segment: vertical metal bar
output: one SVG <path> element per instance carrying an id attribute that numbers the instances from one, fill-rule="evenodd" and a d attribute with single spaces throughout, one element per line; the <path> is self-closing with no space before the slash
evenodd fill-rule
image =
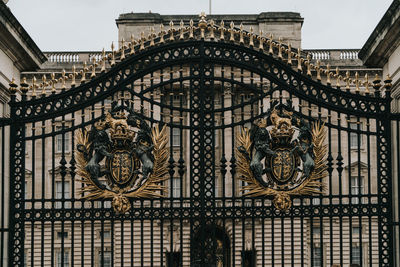
<path id="1" fill-rule="evenodd" d="M 368 169 L 367 167 L 368 185 L 368 204 L 370 205 L 372 204 L 372 200 L 371 193 L 372 193 L 371 188 L 372 185 L 371 180 L 371 155 L 370 134 L 367 134 L 367 161 Z M 373 263 L 372 258 L 372 216 L 368 214 L 368 237 L 369 257 L 368 259 L 369 265 L 371 267 Z M 370 120 L 371 119 L 367 118 L 367 133 L 370 133 Z"/>
<path id="2" fill-rule="evenodd" d="M 52 186 L 51 195 L 51 208 L 54 209 L 56 208 L 55 203 L 55 171 L 54 173 L 55 167 L 55 141 L 56 139 L 55 134 L 56 130 L 55 125 L 55 120 L 56 119 L 52 118 L 51 123 L 52 132 L 51 139 L 51 170 L 53 170 L 51 173 L 51 188 Z M 51 264 L 53 267 L 56 263 L 55 261 L 55 257 L 54 238 L 54 233 L 55 229 L 54 220 L 53 218 L 51 221 Z"/>
<path id="3" fill-rule="evenodd" d="M 32 123 L 32 127 L 31 136 L 32 134 L 31 149 L 32 156 L 31 163 L 32 167 L 31 178 L 31 185 L 30 206 L 31 210 L 33 210 L 35 191 L 35 178 L 36 174 L 35 167 L 36 169 L 35 161 L 36 157 L 35 156 L 35 150 L 36 152 L 35 145 L 35 123 Z M 34 266 L 34 259 L 33 255 L 34 249 L 34 221 L 32 221 L 31 224 L 30 235 L 31 233 L 31 266 Z M 25 199 L 24 205 L 24 209 L 27 209 L 27 199 Z M 24 195 L 28 195 L 26 193 L 28 189 L 29 188 L 25 188 L 25 189 Z M 23 254 L 28 254 L 26 249 Z M 25 179 L 25 185 L 27 185 L 27 181 Z M 25 144 L 27 143 L 26 141 Z"/>
<path id="4" fill-rule="evenodd" d="M 24 234 L 25 234 L 24 210 L 23 203 L 24 203 L 25 175 L 24 169 L 25 163 L 25 125 L 17 121 L 15 109 L 11 104 L 11 119 L 12 123 L 10 129 L 10 181 L 9 190 L 10 194 L 9 224 L 8 253 L 8 266 L 16 266 L 23 267 L 24 251 Z M 15 96 L 11 96 L 11 103 L 15 102 Z"/>
<path id="5" fill-rule="evenodd" d="M 5 132 L 6 124 L 2 124 L 0 125 L 1 129 L 1 183 L 1 194 L 0 192 L 1 197 L 0 220 L 0 267 L 4 267 L 5 259 L 4 251 L 5 249 L 5 243 L 6 231 L 7 231 L 5 223 L 6 210 L 5 209 L 5 188 L 6 184 L 5 177 L 6 170 L 5 169 Z"/>
<path id="6" fill-rule="evenodd" d="M 235 171 L 236 164 L 235 153 L 234 149 L 232 149 L 230 163 L 231 170 L 230 171 L 231 175 L 232 187 L 232 197 L 231 195 L 232 208 L 235 209 L 236 207 L 236 182 L 235 178 L 236 170 Z M 236 115 L 234 109 L 232 109 L 231 114 L 231 133 L 232 131 L 231 138 L 231 147 L 234 148 L 235 146 L 235 128 L 234 124 Z M 235 106 L 235 92 L 234 85 L 235 84 L 231 83 L 231 107 Z M 236 241 L 236 237 L 235 216 L 233 216 L 232 219 L 232 240 Z M 232 264 L 234 267 L 236 263 L 235 261 L 236 257 L 235 256 L 236 245 L 233 241 L 232 248 Z M 234 79 L 234 67 L 231 67 L 231 68 L 230 78 L 232 82 Z"/>

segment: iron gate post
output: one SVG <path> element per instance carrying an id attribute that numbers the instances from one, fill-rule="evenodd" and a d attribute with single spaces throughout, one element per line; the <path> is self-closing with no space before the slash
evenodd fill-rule
<path id="1" fill-rule="evenodd" d="M 25 179 L 25 144 L 23 140 L 25 133 L 24 123 L 20 121 L 16 120 L 16 113 L 13 104 L 16 100 L 16 96 L 12 95 L 10 104 L 11 110 L 10 114 L 11 118 L 10 133 L 10 154 L 9 161 L 10 167 L 9 198 L 9 220 L 8 261 L 9 266 L 13 266 L 24 267 L 24 241 L 25 237 L 24 224 L 25 220 L 24 215 L 24 205 L 25 201 L 24 194 L 25 187 L 24 183 Z"/>

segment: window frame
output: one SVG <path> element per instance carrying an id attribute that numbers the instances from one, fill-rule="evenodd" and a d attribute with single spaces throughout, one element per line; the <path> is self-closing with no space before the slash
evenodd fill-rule
<path id="1" fill-rule="evenodd" d="M 62 141 L 64 135 L 64 153 L 71 153 L 71 141 L 72 143 L 71 134 L 72 136 L 71 132 L 66 132 L 63 134 L 59 134 L 55 135 L 55 153 L 61 153 L 63 152 Z M 64 124 L 64 126 L 62 125 L 56 125 L 55 128 L 56 132 L 65 130 L 69 128 L 69 126 Z"/>

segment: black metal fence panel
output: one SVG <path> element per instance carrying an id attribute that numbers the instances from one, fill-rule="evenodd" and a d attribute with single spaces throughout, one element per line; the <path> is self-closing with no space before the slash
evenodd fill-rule
<path id="1" fill-rule="evenodd" d="M 277 59 L 254 49 L 226 42 L 209 42 L 201 39 L 167 44 L 145 50 L 117 64 L 109 71 L 78 87 L 45 97 L 11 101 L 11 126 L 1 125 L 1 153 L 1 253 L 9 253 L 9 266 L 286 266 L 394 266 L 394 240 L 392 194 L 392 175 L 399 172 L 392 168 L 392 141 L 399 136 L 397 131 L 392 135 L 390 118 L 390 98 L 377 95 L 361 95 L 335 89 L 314 81 Z M 86 185 L 77 173 L 77 137 L 81 131 L 104 119 L 113 102 L 133 108 L 149 126 L 166 125 L 169 138 L 168 178 L 163 184 L 169 191 L 163 198 L 134 198 L 130 200 L 131 210 L 120 215 L 113 210 L 111 199 L 85 200 L 82 190 Z M 238 136 L 258 120 L 267 116 L 274 103 L 294 106 L 293 114 L 310 124 L 319 121 L 325 124 L 327 150 L 326 159 L 327 170 L 323 182 L 322 194 L 315 196 L 299 195 L 291 197 L 292 205 L 288 210 L 280 210 L 273 204 L 274 196 L 246 197 L 245 183 L 238 178 Z M 10 179 L 10 228 L 7 222 L 8 179 Z M 7 153 L 10 149 L 10 178 L 7 169 Z M 393 159 L 399 160 L 397 147 Z"/>

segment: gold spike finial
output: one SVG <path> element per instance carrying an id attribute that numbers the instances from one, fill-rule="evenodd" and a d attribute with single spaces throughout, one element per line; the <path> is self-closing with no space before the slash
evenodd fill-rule
<path id="1" fill-rule="evenodd" d="M 234 27 L 234 23 L 235 22 L 231 21 L 230 26 L 229 33 L 230 31 L 230 41 L 234 42 L 235 40 L 234 34 L 235 32 Z"/>
<path id="2" fill-rule="evenodd" d="M 264 50 L 264 43 L 263 45 L 264 41 L 264 40 L 263 36 L 262 38 L 263 32 L 261 29 L 259 32 L 259 36 L 255 38 L 259 41 L 259 50 Z"/>
<path id="3" fill-rule="evenodd" d="M 239 40 L 240 44 L 243 44 L 244 43 L 243 30 L 243 26 L 242 22 L 239 26 L 239 38 L 240 36 Z"/>
<path id="4" fill-rule="evenodd" d="M 11 95 L 15 95 L 18 87 L 16 83 L 15 84 L 15 79 L 16 78 L 12 77 L 11 82 L 9 84 L 9 90 Z"/>
<path id="5" fill-rule="evenodd" d="M 378 74 L 376 74 L 373 82 L 373 87 L 375 91 L 375 94 L 378 95 L 379 95 L 379 92 L 382 85 L 381 82 L 381 80 Z"/>
<path id="6" fill-rule="evenodd" d="M 170 41 L 174 41 L 174 33 L 175 29 L 174 28 L 174 24 L 172 20 L 171 20 L 169 24 L 170 28 L 169 30 L 170 34 L 170 38 L 169 39 Z"/>
<path id="7" fill-rule="evenodd" d="M 180 32 L 180 36 L 179 39 L 182 40 L 184 39 L 184 23 L 182 19 L 180 22 L 180 30 L 179 28 Z"/>
<path id="8" fill-rule="evenodd" d="M 384 86 L 386 90 L 386 92 L 389 92 L 390 93 L 392 86 L 392 79 L 390 75 L 388 74 L 387 73 L 386 79 L 384 81 Z"/>
<path id="9" fill-rule="evenodd" d="M 369 86 L 370 85 L 369 82 L 368 78 L 368 74 L 365 74 L 364 87 L 365 85 L 365 93 L 368 95 L 370 93 Z"/>
<path id="10" fill-rule="evenodd" d="M 101 72 L 105 72 L 106 68 L 106 64 L 105 66 L 106 60 L 106 55 L 104 47 L 102 50 L 101 63 Z"/>
<path id="11" fill-rule="evenodd" d="M 280 36 L 278 39 L 278 58 L 281 59 L 283 58 L 282 51 L 282 39 Z"/>
<path id="12" fill-rule="evenodd" d="M 37 86 L 36 82 L 37 80 L 35 76 L 33 76 L 32 81 L 32 86 L 31 84 L 32 92 L 31 96 L 33 97 L 36 97 L 36 90 Z"/>
<path id="13" fill-rule="evenodd" d="M 287 53 L 288 57 L 288 60 L 287 62 L 290 66 L 292 63 L 292 47 L 290 42 L 288 45 Z"/>
<path id="14" fill-rule="evenodd" d="M 355 91 L 356 93 L 360 93 L 359 80 L 359 74 L 357 71 L 355 74 L 354 84 L 356 85 L 356 89 Z"/>
<path id="15" fill-rule="evenodd" d="M 150 27 L 150 46 L 154 46 L 155 44 L 154 40 L 155 34 L 154 27 Z"/>
<path id="16" fill-rule="evenodd" d="M 330 71 L 330 64 L 328 63 L 327 65 L 326 72 L 325 72 L 327 76 L 327 84 L 329 85 L 331 84 L 331 80 L 330 78 L 332 74 Z"/>
<path id="17" fill-rule="evenodd" d="M 120 59 L 121 61 L 125 59 L 125 47 L 126 49 L 125 45 L 125 41 L 123 37 L 121 40 L 121 45 L 120 52 L 121 54 Z"/>
<path id="18" fill-rule="evenodd" d="M 140 43 L 140 47 L 139 50 L 144 50 L 145 48 L 145 44 L 144 46 L 145 42 L 145 35 L 143 31 L 141 33 Z"/>
<path id="19" fill-rule="evenodd" d="M 297 51 L 297 57 L 296 55 L 297 61 L 297 70 L 300 72 L 302 72 L 302 64 L 303 58 L 301 56 L 301 51 L 299 47 Z"/>
<path id="20" fill-rule="evenodd" d="M 341 77 L 340 74 L 339 67 L 336 67 L 336 75 L 335 73 L 336 81 L 336 86 L 339 90 L 340 86 L 340 81 Z"/>
<path id="21" fill-rule="evenodd" d="M 351 81 L 350 76 L 350 72 L 348 71 L 346 71 L 346 79 L 345 77 L 346 85 L 346 91 L 350 91 L 350 83 Z"/>
<path id="22" fill-rule="evenodd" d="M 194 28 L 193 24 L 194 26 L 194 23 L 192 19 L 191 19 L 189 23 L 189 38 L 192 39 L 194 38 L 194 34 L 193 32 Z"/>
<path id="23" fill-rule="evenodd" d="M 131 34 L 130 39 L 129 48 L 130 46 L 130 55 L 133 55 L 135 53 L 135 49 L 134 47 L 136 43 L 134 38 L 134 34 Z"/>
<path id="24" fill-rule="evenodd" d="M 311 69 L 311 55 L 309 54 L 307 54 L 306 67 L 307 65 L 307 75 L 311 77 L 312 76 Z"/>
<path id="25" fill-rule="evenodd" d="M 72 67 L 72 72 L 69 76 L 71 79 L 71 86 L 75 86 L 76 84 L 76 76 L 77 72 L 76 74 L 76 68 L 74 64 Z"/>
<path id="26" fill-rule="evenodd" d="M 159 43 L 161 43 L 161 44 L 165 42 L 164 37 L 165 32 L 164 30 L 164 26 L 161 22 L 160 27 L 160 32 L 159 34 L 160 38 Z"/>
<path id="27" fill-rule="evenodd" d="M 210 34 L 210 38 L 211 40 L 215 39 L 214 30 L 215 29 L 214 25 L 214 23 L 215 25 L 214 20 L 210 20 L 210 24 L 209 28 Z"/>
<path id="28" fill-rule="evenodd" d="M 83 83 L 87 82 L 86 81 L 86 73 L 88 69 L 87 67 L 87 63 L 88 62 L 84 61 L 82 70 L 80 70 L 81 78 L 80 82 Z"/>
<path id="29" fill-rule="evenodd" d="M 92 56 L 92 67 L 91 65 L 92 72 L 90 77 L 93 78 L 96 76 L 96 67 L 97 65 L 95 56 Z M 121 58 L 122 60 L 122 55 Z"/>
<path id="30" fill-rule="evenodd" d="M 113 66 L 114 66 L 116 62 L 115 61 L 115 55 L 114 44 L 112 41 L 111 47 L 111 51 L 112 49 L 111 54 L 111 61 L 110 65 Z"/>
<path id="31" fill-rule="evenodd" d="M 47 80 L 46 75 L 43 75 L 42 78 L 42 84 L 41 82 L 42 91 L 41 93 L 44 97 L 46 94 Z"/>
<path id="32" fill-rule="evenodd" d="M 200 17 L 199 23 L 198 25 L 200 29 L 204 31 L 207 27 L 207 22 L 206 17 L 207 17 L 205 13 L 206 12 L 200 12 L 202 13 L 198 16 Z"/>
<path id="33" fill-rule="evenodd" d="M 224 34 L 225 30 L 226 30 L 224 26 L 224 21 L 222 20 L 220 24 L 220 40 L 224 40 L 225 39 Z"/>
<path id="34" fill-rule="evenodd" d="M 52 89 L 51 87 L 51 92 L 54 93 L 56 92 L 55 84 L 56 84 L 58 80 L 55 78 L 55 74 L 53 71 L 51 74 L 51 83 Z"/>
<path id="35" fill-rule="evenodd" d="M 26 80 L 26 77 L 24 77 L 23 76 L 22 81 L 20 84 L 22 94 L 25 95 L 27 94 L 29 87 L 29 86 Z"/>
<path id="36" fill-rule="evenodd" d="M 249 46 L 252 47 L 254 46 L 254 31 L 252 26 L 250 27 L 249 40 Z"/>
<path id="37" fill-rule="evenodd" d="M 321 81 L 321 69 L 320 64 L 321 64 L 320 60 L 317 60 L 315 70 L 316 68 L 317 76 L 317 80 L 320 81 Z"/>
<path id="38" fill-rule="evenodd" d="M 272 55 L 273 53 L 273 35 L 274 34 L 270 33 L 268 43 L 269 41 L 269 51 L 268 53 Z"/>
<path id="39" fill-rule="evenodd" d="M 62 90 L 66 89 L 66 81 L 68 77 L 66 76 L 66 72 L 64 68 L 62 71 L 61 79 L 60 77 L 62 84 L 61 88 L 64 89 Z"/>

